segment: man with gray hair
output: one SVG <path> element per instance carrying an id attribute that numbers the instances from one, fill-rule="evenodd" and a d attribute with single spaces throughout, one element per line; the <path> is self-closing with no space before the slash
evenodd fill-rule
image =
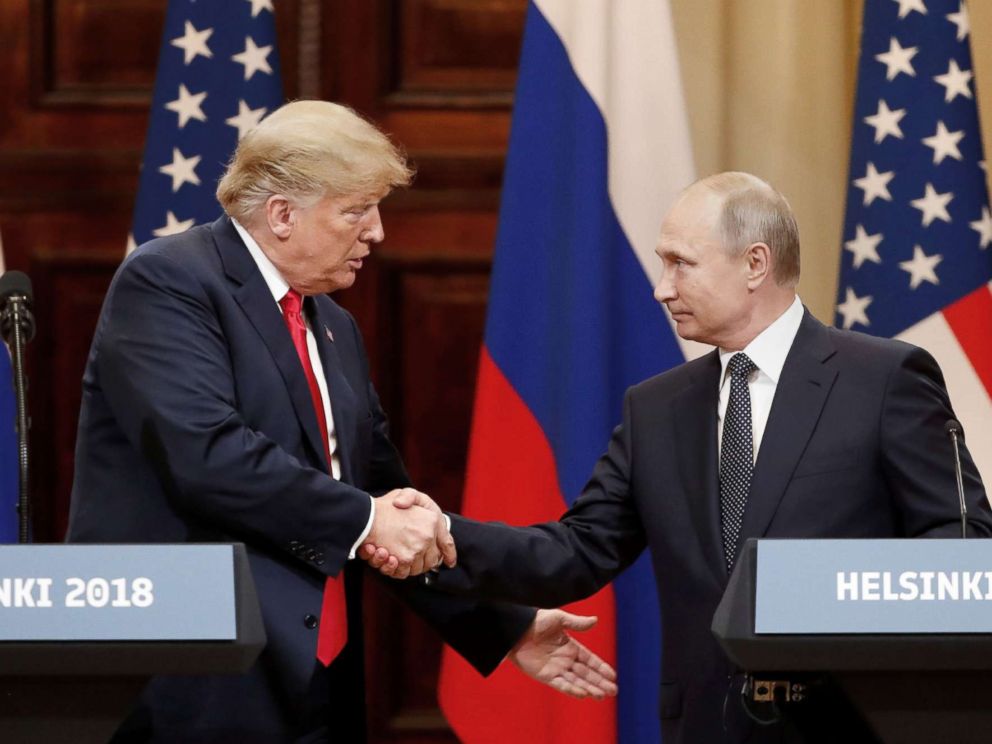
<path id="1" fill-rule="evenodd" d="M 410 183 L 411 171 L 388 138 L 351 110 L 328 102 L 300 101 L 278 109 L 242 139 L 216 192 L 226 214 L 212 224 L 146 243 L 123 262 L 107 292 L 84 376 L 68 539 L 77 542 L 167 542 L 244 541 L 269 641 L 259 660 L 246 676 L 154 679 L 115 741 L 180 742 L 363 742 L 365 724 L 361 602 L 362 563 L 352 560 L 362 540 L 374 540 L 396 556 L 394 573 L 403 577 L 457 559 L 445 521 L 426 495 L 413 491 L 370 378 L 362 340 L 353 318 L 326 295 L 351 285 L 373 245 L 384 239 L 378 204 L 393 188 Z M 564 632 L 590 627 L 594 618 L 436 596 L 414 583 L 391 587 L 482 673 L 490 673 L 508 654 L 524 671 L 568 694 L 598 697 L 615 692 L 612 670 Z M 393 509 L 394 499 L 416 497 L 429 508 Z"/>
<path id="2" fill-rule="evenodd" d="M 872 741 L 872 736 L 838 693 L 828 685 L 810 690 L 809 699 L 780 724 L 757 728 L 743 713 L 738 701 L 742 681 L 709 630 L 743 541 L 750 537 L 853 538 L 956 536 L 960 528 L 951 446 L 944 434 L 944 423 L 954 416 L 939 368 L 929 353 L 907 344 L 826 327 L 805 310 L 796 294 L 800 266 L 798 229 L 786 199 L 765 182 L 746 173 L 724 173 L 701 180 L 684 191 L 665 219 L 656 251 L 664 268 L 654 296 L 669 309 L 681 337 L 717 346 L 712 352 L 628 389 L 621 421 L 578 501 L 558 522 L 523 528 L 479 523 L 453 515 L 452 533 L 459 547 L 458 567 L 442 571 L 434 582 L 438 588 L 542 606 L 557 606 L 589 596 L 614 578 L 650 547 L 661 606 L 662 634 L 660 711 L 662 737 L 665 744 Z M 962 460 L 971 531 L 980 536 L 992 535 L 992 514 L 972 458 L 964 451 Z M 362 553 L 389 574 L 388 552 L 367 544 Z"/>

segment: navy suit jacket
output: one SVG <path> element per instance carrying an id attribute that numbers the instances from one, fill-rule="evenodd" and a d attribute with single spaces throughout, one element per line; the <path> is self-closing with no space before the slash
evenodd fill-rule
<path id="1" fill-rule="evenodd" d="M 370 496 L 410 483 L 401 460 L 388 437 L 388 424 L 371 381 L 361 338 L 353 318 L 326 295 L 305 302 L 327 380 L 341 464 L 341 480 L 331 479 L 305 375 L 279 310 L 260 272 L 228 218 L 219 221 L 144 245 L 122 264 L 107 293 L 84 376 L 68 539 L 80 542 L 171 542 L 242 541 L 247 545 L 269 643 L 249 676 L 159 683 L 146 698 L 146 715 L 160 740 L 278 740 L 292 738 L 306 723 L 317 634 L 307 616 L 319 616 L 324 578 L 347 569 L 350 628 L 348 647 L 331 667 L 353 692 L 331 713 L 358 732 L 363 719 L 360 587 L 361 562 L 348 561 L 348 552 L 368 521 Z M 533 610 L 494 606 L 467 600 L 444 601 L 411 582 L 387 582 L 483 673 L 493 670 L 532 619 Z"/>
<path id="2" fill-rule="evenodd" d="M 438 588 L 554 607 L 593 594 L 634 561 L 645 547 L 650 548 L 661 607 L 662 645 L 660 718 L 665 743 L 736 742 L 754 739 L 782 741 L 782 732 L 750 731 L 725 720 L 724 703 L 734 671 L 710 632 L 712 617 L 729 579 L 720 538 L 717 419 L 720 362 L 716 351 L 631 387 L 624 398 L 623 418 L 579 499 L 560 521 L 521 529 L 454 518 L 453 533 L 459 548 L 459 567 L 441 574 Z M 838 538 L 957 536 L 960 524 L 951 446 L 944 433 L 944 424 L 953 414 L 938 365 L 927 352 L 903 343 L 825 327 L 807 312 L 783 368 L 758 454 L 740 536 L 741 541 L 751 537 Z M 965 451 L 962 461 L 972 531 L 983 536 L 992 535 L 992 516 L 975 464 Z M 729 707 L 733 716 L 739 684 L 732 692 Z"/>

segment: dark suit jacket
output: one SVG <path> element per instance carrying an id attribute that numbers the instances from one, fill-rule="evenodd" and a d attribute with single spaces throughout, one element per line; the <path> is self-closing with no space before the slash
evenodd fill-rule
<path id="1" fill-rule="evenodd" d="M 304 372 L 272 294 L 228 217 L 211 224 L 147 244 L 122 263 L 106 297 L 84 376 L 68 540 L 83 542 L 160 542 L 245 541 L 268 636 L 268 646 L 249 676 L 158 682 L 150 688 L 145 713 L 162 741 L 281 741 L 313 725 L 315 700 L 311 700 L 317 631 L 304 618 L 319 615 L 324 578 L 346 569 L 351 631 L 348 646 L 322 682 L 336 698 L 335 725 L 353 733 L 339 740 L 359 740 L 364 719 L 359 565 L 346 559 L 369 516 L 369 495 L 409 484 L 400 456 L 389 440 L 386 419 L 370 379 L 362 340 L 352 317 L 325 295 L 305 303 L 328 384 L 341 462 L 341 480 L 330 478 Z M 494 669 L 533 617 L 531 609 L 494 607 L 469 600 L 444 601 L 411 583 L 388 582 L 484 674 Z"/>
<path id="2" fill-rule="evenodd" d="M 711 619 L 729 578 L 721 548 L 718 486 L 717 415 L 720 362 L 716 351 L 632 387 L 625 397 L 622 420 L 580 498 L 559 522 L 521 529 L 454 518 L 453 533 L 459 548 L 459 568 L 442 573 L 437 583 L 441 589 L 480 592 L 492 597 L 553 607 L 595 593 L 650 546 L 661 606 L 662 644 L 662 684 L 660 706 L 664 741 L 668 744 L 746 741 L 749 734 L 731 724 L 725 733 L 723 704 L 733 670 L 710 632 Z M 757 459 L 740 537 L 849 538 L 956 536 L 960 528 L 951 446 L 944 435 L 944 422 L 953 415 L 938 366 L 926 352 L 903 343 L 825 327 L 806 312 L 782 372 Z M 980 535 L 992 535 L 992 517 L 975 465 L 965 452 L 964 475 L 972 529 Z"/>

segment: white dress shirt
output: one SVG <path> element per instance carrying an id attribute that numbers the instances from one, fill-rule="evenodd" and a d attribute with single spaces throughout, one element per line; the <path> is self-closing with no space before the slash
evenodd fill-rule
<path id="1" fill-rule="evenodd" d="M 741 351 L 747 355 L 758 369 L 750 374 L 748 382 L 751 404 L 753 457 L 756 461 L 779 379 L 787 356 L 798 332 L 805 311 L 801 301 L 797 295 L 789 308 L 777 319 L 756 337 Z M 718 411 L 718 444 L 722 448 L 723 422 L 728 403 L 731 385 L 727 369 L 730 358 L 738 351 L 728 351 L 721 348 L 719 352 L 721 365 L 720 388 Z"/>
<path id="2" fill-rule="evenodd" d="M 318 385 L 326 421 L 329 450 L 331 454 L 331 474 L 336 479 L 340 479 L 340 460 L 328 388 L 315 338 L 307 316 L 303 313 L 309 359 Z M 280 302 L 291 288 L 278 270 L 271 262 L 245 228 L 232 218 L 232 223 L 248 249 L 273 297 L 278 309 L 282 312 Z M 352 547 L 349 558 L 354 558 L 357 550 L 371 531 L 375 513 L 374 499 L 370 496 L 371 509 L 367 525 Z"/>

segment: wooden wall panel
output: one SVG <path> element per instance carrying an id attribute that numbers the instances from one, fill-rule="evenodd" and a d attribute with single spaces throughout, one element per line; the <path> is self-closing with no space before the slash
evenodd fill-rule
<path id="1" fill-rule="evenodd" d="M 46 0 L 35 3 L 36 23 L 44 31 L 35 52 L 40 57 L 32 61 L 36 68 L 45 72 L 43 98 L 61 96 L 65 99 L 83 100 L 95 94 L 115 93 L 123 97 L 136 93 L 139 103 L 153 84 L 163 16 L 161 3 L 150 0 Z"/>
<path id="2" fill-rule="evenodd" d="M 416 482 L 449 509 L 459 506 L 476 370 L 517 59 L 526 0 L 274 0 L 286 98 L 317 97 L 346 103 L 376 121 L 408 151 L 419 172 L 413 189 L 391 196 L 382 209 L 388 239 L 374 253 L 355 286 L 337 298 L 354 312 L 365 335 L 374 378 L 394 423 L 394 434 Z M 0 224 L 7 267 L 28 271 L 34 281 L 39 334 L 29 348 L 37 536 L 61 540 L 67 514 L 82 371 L 103 295 L 126 245 L 167 0 L 4 0 L 0 5 L 0 107 Z M 367 613 L 369 702 L 373 743 L 430 744 L 455 741 L 436 705 L 436 688 L 441 642 L 419 621 L 369 583 Z"/>
<path id="3" fill-rule="evenodd" d="M 399 6 L 400 21 L 397 25 L 397 40 L 390 46 L 398 51 L 394 86 L 396 93 L 439 92 L 442 97 L 457 92 L 472 92 L 499 96 L 504 103 L 515 79 L 526 0 L 409 0 Z M 413 103 L 417 98 L 412 96 L 408 100 Z"/>

